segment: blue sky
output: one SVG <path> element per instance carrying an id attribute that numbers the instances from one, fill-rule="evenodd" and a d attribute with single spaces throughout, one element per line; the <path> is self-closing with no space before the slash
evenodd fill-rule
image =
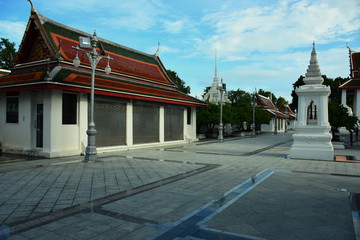
<path id="1" fill-rule="evenodd" d="M 218 75 L 227 85 L 228 90 L 241 89 L 252 93 L 255 88 L 273 92 L 277 97 L 282 96 L 291 102 L 292 85 L 300 75 L 304 75 L 309 64 L 312 42 L 315 40 L 321 72 L 331 78 L 349 76 L 349 61 L 346 41 L 353 50 L 360 51 L 360 0 L 300 0 L 296 1 L 284 0 L 138 0 L 66 0 L 56 1 L 33 0 L 34 7 L 43 15 L 57 22 L 91 33 L 96 29 L 98 36 L 134 49 L 154 54 L 160 41 L 160 57 L 166 68 L 173 70 L 191 87 L 191 95 L 200 97 L 205 87 L 211 85 L 214 74 L 214 55 L 216 47 L 218 55 Z M 0 0 L 0 37 L 9 39 L 19 47 L 30 13 L 30 4 L 25 0 Z"/>

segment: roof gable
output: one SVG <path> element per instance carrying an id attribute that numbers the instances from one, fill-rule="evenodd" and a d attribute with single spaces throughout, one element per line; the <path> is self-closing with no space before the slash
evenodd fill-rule
<path id="1" fill-rule="evenodd" d="M 34 18 L 30 18 L 21 43 L 16 64 L 21 64 L 45 59 L 52 55 L 50 50 L 39 30 L 36 23 L 35 22 Z"/>
<path id="2" fill-rule="evenodd" d="M 69 27 L 49 19 L 41 15 L 33 8 L 31 14 L 19 51 L 18 64 L 49 58 L 57 58 L 71 63 L 75 57 L 76 51 L 71 47 L 79 45 L 79 36 L 86 36 L 90 37 L 93 35 Z M 98 37 L 99 42 L 103 45 L 106 54 L 113 58 L 110 64 L 113 73 L 128 75 L 140 78 L 146 81 L 150 81 L 177 87 L 168 75 L 160 60 L 157 56 L 141 52 Z M 79 54 L 80 61 L 84 65 L 90 66 L 88 58 L 83 54 Z M 98 69 L 104 69 L 107 64 L 107 59 L 101 59 L 97 66 Z"/>
<path id="3" fill-rule="evenodd" d="M 257 104 L 263 107 L 264 108 L 268 109 L 275 110 L 276 108 L 271 99 L 262 95 L 258 94 L 256 94 L 257 96 Z"/>

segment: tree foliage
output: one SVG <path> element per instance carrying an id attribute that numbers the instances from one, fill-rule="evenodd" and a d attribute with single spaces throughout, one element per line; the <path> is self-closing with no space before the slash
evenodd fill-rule
<path id="1" fill-rule="evenodd" d="M 190 94 L 191 90 L 189 86 L 185 86 L 185 82 L 180 78 L 176 72 L 171 70 L 167 70 L 167 72 L 171 78 L 173 80 L 174 80 L 178 87 L 178 90 L 186 94 Z"/>
<path id="2" fill-rule="evenodd" d="M 354 131 L 357 125 L 357 123 L 359 119 L 355 116 L 349 116 L 346 108 L 338 103 L 337 101 L 331 100 L 328 105 L 329 115 L 329 123 L 330 123 L 333 135 L 340 127 L 344 127 L 349 131 Z"/>
<path id="3" fill-rule="evenodd" d="M 239 89 L 235 90 L 228 91 L 228 96 L 231 103 L 227 103 L 223 105 L 223 125 L 229 124 L 236 125 L 242 127 L 245 121 L 249 127 L 253 120 L 253 106 L 251 105 L 252 95 L 249 93 Z M 209 103 L 207 108 L 201 108 L 197 109 L 197 122 L 198 126 L 202 125 L 206 125 L 207 133 L 212 133 L 216 125 L 218 125 L 220 121 L 220 105 Z M 265 111 L 258 107 L 255 107 L 255 122 L 257 125 L 264 124 L 268 124 L 271 118 L 269 113 Z M 208 92 L 208 88 L 204 90 Z"/>
<path id="4" fill-rule="evenodd" d="M 204 98 L 207 93 L 208 93 L 211 88 L 210 86 L 209 86 L 205 88 L 203 94 L 202 93 L 202 98 Z"/>
<path id="5" fill-rule="evenodd" d="M 206 125 L 207 133 L 212 133 L 215 127 L 219 122 L 219 114 L 220 110 L 219 105 L 209 103 L 207 108 L 197 108 L 196 117 L 198 127 L 202 125 Z"/>
<path id="6" fill-rule="evenodd" d="M 15 43 L 13 42 L 11 43 L 8 39 L 2 38 L 0 40 L 0 68 L 5 69 L 9 69 L 13 67 L 15 60 L 17 53 L 16 55 Z"/>

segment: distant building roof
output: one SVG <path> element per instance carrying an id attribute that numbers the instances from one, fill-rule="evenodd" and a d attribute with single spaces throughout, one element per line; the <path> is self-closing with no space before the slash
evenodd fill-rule
<path id="1" fill-rule="evenodd" d="M 260 107 L 271 114 L 272 117 L 287 118 L 289 117 L 285 114 L 285 113 L 278 110 L 270 98 L 264 96 L 257 93 L 256 92 L 257 106 Z"/>

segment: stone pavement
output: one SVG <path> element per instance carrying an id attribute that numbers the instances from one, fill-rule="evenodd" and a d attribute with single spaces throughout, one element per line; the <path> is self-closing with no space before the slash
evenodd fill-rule
<path id="1" fill-rule="evenodd" d="M 360 223 L 360 197 L 355 193 L 360 193 L 360 162 L 343 162 L 291 159 L 287 158 L 291 144 L 291 133 L 276 134 L 262 134 L 254 138 L 246 138 L 226 139 L 224 143 L 210 142 L 169 147 L 164 149 L 146 149 L 99 155 L 99 161 L 84 163 L 81 157 L 20 161 L 16 158 L 0 159 L 0 238 L 17 239 L 276 239 L 359 239 Z M 354 147 L 335 151 L 337 155 L 350 156 L 360 160 L 360 148 L 355 143 Z"/>

